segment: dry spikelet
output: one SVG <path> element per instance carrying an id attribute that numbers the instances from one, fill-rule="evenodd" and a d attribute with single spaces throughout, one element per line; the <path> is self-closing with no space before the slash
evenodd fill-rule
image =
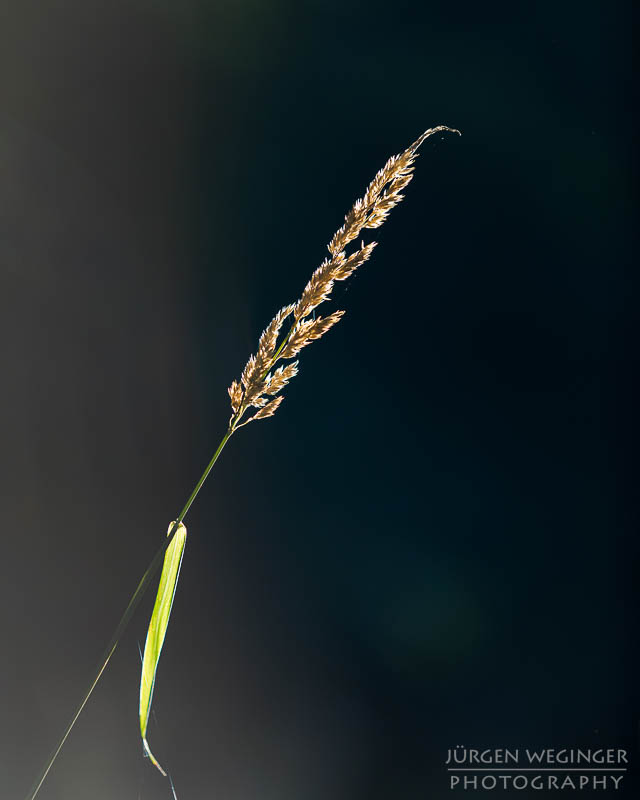
<path id="1" fill-rule="evenodd" d="M 249 400 L 248 398 L 246 401 L 246 406 L 252 406 L 258 408 L 262 408 L 269 402 L 269 398 L 261 396 L 261 392 Z"/>
<path id="2" fill-rule="evenodd" d="M 256 370 L 256 359 L 254 355 L 251 355 L 245 367 L 241 376 L 241 382 L 245 389 L 249 386 L 252 380 Z"/>
<path id="3" fill-rule="evenodd" d="M 258 360 L 270 359 L 274 353 L 280 331 L 285 320 L 294 311 L 294 305 L 291 304 L 282 308 L 276 315 L 261 335 L 258 347 Z"/>
<path id="4" fill-rule="evenodd" d="M 330 259 L 325 259 L 319 267 L 315 270 L 305 288 L 300 299 L 295 305 L 294 316 L 297 321 L 309 315 L 316 307 L 330 296 L 334 281 L 333 274 L 345 261 L 345 253 L 340 253 Z"/>
<path id="5" fill-rule="evenodd" d="M 346 279 L 360 266 L 369 259 L 373 251 L 377 244 L 376 242 L 372 242 L 367 245 L 364 245 L 332 270 L 332 280 L 337 281 Z"/>
<path id="6" fill-rule="evenodd" d="M 241 380 L 245 388 L 244 397 L 245 404 L 256 405 L 256 400 L 262 392 L 265 376 L 271 365 L 280 331 L 285 320 L 294 311 L 294 304 L 281 308 L 262 333 L 259 340 L 257 355 L 252 355 L 244 369 Z"/>
<path id="7" fill-rule="evenodd" d="M 284 366 L 279 367 L 274 373 L 267 376 L 264 383 L 263 393 L 273 396 L 279 392 L 298 372 L 298 362 L 296 361 Z"/>
<path id="8" fill-rule="evenodd" d="M 310 342 L 319 338 L 343 317 L 344 311 L 337 311 L 326 317 L 318 317 L 314 319 L 305 320 L 297 325 L 294 329 L 288 342 L 281 354 L 281 358 L 291 358 L 297 355 L 301 349 L 310 343 Z"/>
<path id="9" fill-rule="evenodd" d="M 369 258 L 377 242 L 372 242 L 356 251 L 347 258 L 343 250 L 324 262 L 315 271 L 304 289 L 301 297 L 294 309 L 294 317 L 298 321 L 308 316 L 316 307 L 329 298 L 335 281 L 345 280 L 363 263 Z"/>
<path id="10" fill-rule="evenodd" d="M 269 402 L 248 420 L 246 421 L 248 422 L 259 419 L 267 418 L 274 415 L 277 409 L 282 402 L 284 398 L 282 395 Z"/>
<path id="11" fill-rule="evenodd" d="M 243 393 L 242 386 L 235 380 L 234 380 L 228 390 L 229 395 L 231 400 L 231 404 L 232 410 L 235 414 L 239 409 L 242 401 Z"/>

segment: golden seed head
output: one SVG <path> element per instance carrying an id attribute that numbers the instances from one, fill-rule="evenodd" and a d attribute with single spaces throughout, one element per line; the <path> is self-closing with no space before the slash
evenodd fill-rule
<path id="1" fill-rule="evenodd" d="M 362 244 L 359 249 L 347 256 L 344 249 L 365 229 L 375 229 L 382 225 L 390 212 L 405 197 L 401 193 L 413 178 L 414 164 L 420 145 L 429 137 L 441 131 L 460 132 L 446 126 L 437 126 L 424 132 L 413 144 L 400 154 L 392 156 L 376 174 L 362 198 L 358 199 L 345 217 L 344 223 L 334 235 L 328 246 L 331 255 L 313 273 L 297 303 L 286 306 L 279 311 L 260 336 L 257 354 L 250 357 L 243 371 L 240 382 L 234 381 L 229 389 L 233 414 L 232 421 L 238 422 L 248 405 L 260 410 L 243 423 L 272 416 L 282 402 L 282 395 L 270 401 L 266 395 L 273 397 L 298 373 L 298 361 L 271 371 L 278 360 L 293 358 L 312 341 L 319 338 L 341 318 L 344 312 L 337 311 L 325 317 L 309 318 L 310 314 L 323 302 L 329 299 L 335 282 L 345 280 L 371 256 L 376 243 Z M 294 323 L 277 350 L 277 345 L 283 323 L 293 313 Z"/>
<path id="2" fill-rule="evenodd" d="M 446 126 L 437 126 L 426 131 L 408 148 L 403 153 L 391 157 L 371 182 L 363 198 L 357 200 L 346 216 L 344 225 L 337 231 L 328 246 L 329 251 L 333 254 L 340 252 L 357 236 L 363 228 L 376 228 L 382 224 L 391 208 L 403 199 L 399 193 L 411 179 L 412 165 L 417 155 L 418 148 L 431 135 L 443 131 L 460 132 Z M 389 190 L 383 194 L 386 184 L 390 184 Z"/>

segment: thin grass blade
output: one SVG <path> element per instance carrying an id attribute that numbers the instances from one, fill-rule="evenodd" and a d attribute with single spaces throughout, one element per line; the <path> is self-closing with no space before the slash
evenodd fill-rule
<path id="1" fill-rule="evenodd" d="M 157 667 L 165 637 L 180 571 L 187 533 L 186 527 L 180 523 L 170 544 L 167 548 L 153 611 L 148 629 L 142 663 L 139 712 L 141 736 L 145 753 L 162 774 L 166 776 L 166 772 L 160 765 L 150 750 L 147 740 L 147 728 L 151 707 Z M 175 523 L 170 524 L 168 534 L 172 530 Z"/>

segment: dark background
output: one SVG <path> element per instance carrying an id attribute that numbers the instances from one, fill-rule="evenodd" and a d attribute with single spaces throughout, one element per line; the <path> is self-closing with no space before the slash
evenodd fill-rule
<path id="1" fill-rule="evenodd" d="M 172 773 L 180 800 L 418 800 L 450 797 L 443 762 L 450 747 L 627 747 L 637 761 L 638 706 L 637 617 L 632 569 L 637 550 L 635 457 L 637 341 L 632 242 L 631 4 L 611 2 L 449 3 L 370 2 L 61 0 L 2 4 L 0 24 L 0 209 L 3 541 L 0 562 L 0 795 L 21 799 L 72 712 L 135 585 L 215 448 L 230 415 L 226 392 L 276 309 L 297 297 L 347 210 L 380 166 L 430 126 L 445 123 L 464 132 L 427 140 L 405 201 L 378 232 L 374 258 L 334 294 L 346 319 L 301 357 L 301 369 L 276 417 L 244 429 L 233 439 L 187 519 L 189 537 L 170 628 L 159 669 L 150 742 Z M 42 800 L 169 799 L 169 786 L 141 756 L 137 725 L 139 656 L 153 599 L 150 592 L 42 790 Z"/>

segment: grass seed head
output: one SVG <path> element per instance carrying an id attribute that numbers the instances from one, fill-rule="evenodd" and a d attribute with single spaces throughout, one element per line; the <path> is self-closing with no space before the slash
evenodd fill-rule
<path id="1" fill-rule="evenodd" d="M 291 359 L 310 343 L 325 334 L 343 315 L 344 311 L 337 311 L 325 317 L 309 317 L 319 305 L 329 299 L 335 282 L 345 280 L 371 256 L 377 242 L 362 245 L 348 256 L 344 250 L 365 229 L 375 229 L 382 225 L 390 212 L 404 197 L 402 192 L 413 178 L 414 164 L 420 145 L 429 137 L 441 131 L 460 132 L 446 126 L 437 126 L 426 131 L 402 153 L 392 156 L 376 174 L 362 198 L 358 199 L 346 215 L 344 223 L 334 235 L 328 246 L 330 255 L 313 273 L 297 303 L 285 306 L 279 311 L 260 336 L 257 354 L 250 357 L 243 371 L 240 382 L 234 381 L 228 391 L 231 399 L 232 415 L 230 422 L 231 431 L 254 420 L 272 416 L 282 401 L 282 396 L 269 400 L 267 396 L 274 397 L 297 373 L 298 361 L 271 371 L 278 361 Z M 293 314 L 293 324 L 278 347 L 278 342 L 284 321 Z M 250 406 L 258 408 L 258 412 L 240 424 L 241 417 Z"/>

